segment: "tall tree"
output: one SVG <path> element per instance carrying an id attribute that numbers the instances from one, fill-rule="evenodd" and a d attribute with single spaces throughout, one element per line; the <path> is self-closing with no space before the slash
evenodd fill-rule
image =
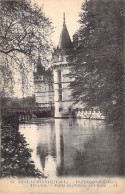
<path id="1" fill-rule="evenodd" d="M 74 37 L 76 37 L 74 43 L 74 52 L 70 59 L 73 66 L 71 71 L 70 76 L 75 78 L 73 82 L 71 82 L 70 86 L 72 90 L 72 94 L 76 101 L 82 101 L 86 107 L 99 107 L 102 112 L 108 121 L 112 123 L 123 123 L 123 77 L 124 73 L 123 64 L 123 42 L 124 38 L 123 23 L 123 0 L 86 0 L 82 5 L 82 11 L 80 14 L 80 19 L 79 21 L 81 25 L 80 29 L 76 33 Z"/>
<path id="2" fill-rule="evenodd" d="M 52 32 L 52 28 L 51 23 L 47 17 L 46 17 L 41 8 L 36 5 L 31 4 L 30 0 L 0 0 L 0 13 L 1 11 L 0 18 L 0 52 L 1 60 L 0 69 L 4 83 L 5 87 L 8 79 L 13 81 L 13 76 L 9 76 L 15 71 L 15 69 L 19 71 L 19 69 L 23 76 L 25 72 L 29 69 L 26 64 L 36 65 L 39 57 L 41 58 L 43 65 L 47 64 L 51 50 L 51 44 L 50 35 Z"/>

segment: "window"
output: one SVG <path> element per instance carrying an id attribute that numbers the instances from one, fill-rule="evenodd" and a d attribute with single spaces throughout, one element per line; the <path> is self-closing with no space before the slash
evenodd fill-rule
<path id="1" fill-rule="evenodd" d="M 62 110 L 62 108 L 59 108 L 59 112 L 63 111 Z"/>
<path id="2" fill-rule="evenodd" d="M 59 92 L 59 101 L 62 101 L 62 89 L 61 76 L 61 70 L 58 70 L 58 78 L 59 86 L 58 84 L 59 89 L 58 94 Z"/>
<path id="3" fill-rule="evenodd" d="M 62 101 L 62 93 L 60 94 L 59 92 L 59 101 Z"/>
<path id="4" fill-rule="evenodd" d="M 69 113 L 71 113 L 71 108 L 69 108 Z"/>
<path id="5" fill-rule="evenodd" d="M 53 85 L 49 83 L 49 90 L 52 91 L 53 89 Z"/>
<path id="6" fill-rule="evenodd" d="M 62 61 L 63 59 L 61 55 L 59 55 L 59 61 Z"/>
<path id="7" fill-rule="evenodd" d="M 58 78 L 60 84 L 61 81 L 61 70 L 58 70 Z"/>
<path id="8" fill-rule="evenodd" d="M 62 89 L 62 84 L 59 84 L 59 89 Z"/>
<path id="9" fill-rule="evenodd" d="M 62 84 L 59 84 L 59 91 L 58 89 L 59 95 L 59 101 L 62 101 Z"/>

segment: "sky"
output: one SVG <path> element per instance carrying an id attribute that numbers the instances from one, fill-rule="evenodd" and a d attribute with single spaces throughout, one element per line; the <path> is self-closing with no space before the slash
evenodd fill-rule
<path id="1" fill-rule="evenodd" d="M 54 45 L 57 46 L 58 44 L 61 31 L 63 22 L 63 12 L 65 12 L 66 23 L 71 39 L 72 39 L 73 34 L 77 31 L 80 25 L 79 24 L 77 21 L 79 20 L 79 14 L 81 10 L 81 5 L 84 0 L 32 0 L 33 3 L 37 3 L 39 6 L 43 6 L 44 4 L 44 11 L 47 17 L 51 18 L 52 22 L 53 22 L 54 30 L 55 32 L 53 33 L 52 40 Z"/>

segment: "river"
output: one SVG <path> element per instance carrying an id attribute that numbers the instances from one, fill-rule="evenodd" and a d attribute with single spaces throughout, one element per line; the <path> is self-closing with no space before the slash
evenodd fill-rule
<path id="1" fill-rule="evenodd" d="M 26 139 L 29 149 L 32 149 L 32 153 L 31 157 L 35 164 L 35 167 L 41 171 L 44 175 L 48 177 L 67 176 L 73 176 L 106 175 L 110 176 L 117 175 L 122 175 L 123 160 L 122 151 L 122 146 L 117 132 L 112 129 L 107 129 L 104 123 L 104 121 L 100 120 L 76 119 L 54 119 L 50 118 L 48 119 L 41 119 L 40 123 L 20 124 L 19 127 L 19 131 Z"/>

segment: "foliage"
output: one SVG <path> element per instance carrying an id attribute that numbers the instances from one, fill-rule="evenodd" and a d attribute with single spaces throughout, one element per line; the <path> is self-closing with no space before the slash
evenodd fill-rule
<path id="1" fill-rule="evenodd" d="M 33 96 L 28 96 L 30 97 L 23 98 L 19 99 L 21 98 L 5 98 L 5 97 L 1 99 L 2 108 L 3 110 L 6 109 L 14 109 L 12 108 L 17 109 L 23 109 L 25 106 L 25 109 L 30 108 L 28 109 L 33 109 L 35 106 L 35 97 Z"/>
<path id="2" fill-rule="evenodd" d="M 51 50 L 51 43 L 50 36 L 52 32 L 52 28 L 51 23 L 47 17 L 46 17 L 41 8 L 36 5 L 31 4 L 30 0 L 0 0 L 0 13 L 1 11 L 0 20 L 0 52 L 1 58 L 0 71 L 3 79 L 4 89 L 13 86 L 14 78 L 14 73 L 19 72 L 22 77 L 22 84 L 25 84 L 29 71 L 31 72 L 38 60 L 38 57 L 40 57 L 42 61 L 42 65 L 48 64 L 49 57 Z M 8 87 L 8 83 L 12 83 L 9 85 Z"/>
<path id="3" fill-rule="evenodd" d="M 32 150 L 28 149 L 27 146 L 28 145 L 23 135 L 20 134 L 18 130 L 18 125 L 15 124 L 11 125 L 13 124 L 2 123 L 2 136 L 1 141 L 2 145 L 1 154 L 1 176 L 4 177 L 44 177 L 42 173 L 37 169 L 35 167 L 34 163 L 31 159 L 31 154 Z"/>
<path id="4" fill-rule="evenodd" d="M 123 41 L 124 37 L 123 28 L 123 0 L 112 0 L 114 1 L 106 0 L 86 0 L 82 7 L 82 11 L 80 14 L 80 21 L 81 26 L 74 36 L 75 37 L 74 46 L 74 54 L 70 57 L 70 61 L 73 66 L 69 77 L 75 77 L 74 81 L 71 82 L 70 86 L 72 90 L 72 94 L 76 101 L 82 101 L 85 106 L 89 107 L 93 107 L 98 106 L 106 118 L 108 122 L 115 123 L 123 124 L 123 76 L 124 72 L 123 65 Z"/>

